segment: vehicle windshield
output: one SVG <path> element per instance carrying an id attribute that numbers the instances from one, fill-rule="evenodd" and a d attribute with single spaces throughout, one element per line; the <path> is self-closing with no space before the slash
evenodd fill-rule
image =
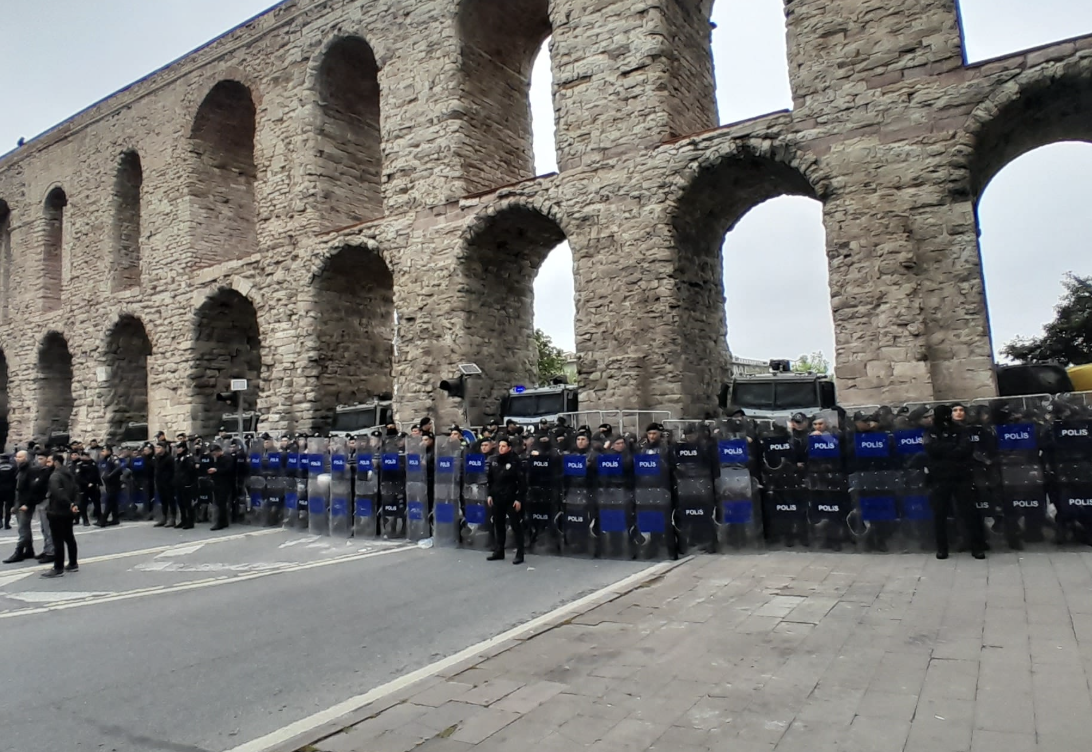
<path id="1" fill-rule="evenodd" d="M 997 375 L 1000 396 L 1012 396 L 1038 394 L 1057 394 L 1072 391 L 1072 382 L 1067 372 L 1058 365 L 1046 364 L 1029 364 L 999 368 Z"/>
<path id="2" fill-rule="evenodd" d="M 784 381 L 786 382 L 763 381 L 751 383 L 735 383 L 732 404 L 743 409 L 770 411 L 781 411 L 798 410 L 819 407 L 815 381 L 800 382 Z"/>
<path id="3" fill-rule="evenodd" d="M 332 431 L 341 432 L 353 433 L 376 427 L 376 410 L 372 408 L 363 409 L 336 413 L 333 422 Z"/>
<path id="4" fill-rule="evenodd" d="M 564 396 L 561 392 L 551 394 L 511 395 L 508 399 L 508 405 L 505 417 L 526 418 L 554 415 L 564 412 Z"/>
<path id="5" fill-rule="evenodd" d="M 238 414 L 230 413 L 226 413 L 222 415 L 220 431 L 230 433 L 235 433 L 238 429 Z M 257 430 L 258 422 L 258 414 L 250 413 L 243 414 L 243 433 L 252 433 Z"/>

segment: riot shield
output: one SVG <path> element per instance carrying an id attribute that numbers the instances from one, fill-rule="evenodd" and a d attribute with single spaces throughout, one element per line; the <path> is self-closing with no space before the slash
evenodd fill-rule
<path id="1" fill-rule="evenodd" d="M 279 442 L 267 442 L 265 478 L 266 482 L 264 501 L 264 511 L 261 522 L 262 526 L 278 526 L 282 525 L 286 512 L 287 476 L 287 443 L 282 447 Z"/>
<path id="2" fill-rule="evenodd" d="M 638 448 L 634 456 L 635 528 L 633 534 L 633 544 L 636 556 L 640 560 L 671 559 L 677 558 L 675 537 L 672 522 L 673 515 L 670 472 L 667 444 L 661 442 L 654 445 L 644 442 Z"/>
<path id="3" fill-rule="evenodd" d="M 328 450 L 328 440 L 321 437 L 312 437 L 307 440 L 307 468 L 308 472 L 307 495 L 308 502 L 307 511 L 308 532 L 315 535 L 330 535 L 329 503 L 330 481 L 330 456 Z"/>
<path id="4" fill-rule="evenodd" d="M 463 474 L 463 491 L 464 507 L 462 521 L 461 541 L 463 545 L 476 550 L 493 550 L 493 537 L 487 504 L 488 494 L 487 457 L 479 452 L 470 452 L 465 455 Z"/>
<path id="5" fill-rule="evenodd" d="M 425 460 L 427 450 L 424 440 L 420 437 L 408 436 L 405 445 L 405 486 L 406 508 L 406 537 L 411 541 L 419 541 L 430 537 L 430 511 L 428 507 L 428 475 Z"/>
<path id="6" fill-rule="evenodd" d="M 405 456 L 400 436 L 384 437 L 380 462 L 380 489 L 381 503 L 380 528 L 382 537 L 389 539 L 405 538 L 407 533 L 406 501 L 405 490 Z"/>
<path id="7" fill-rule="evenodd" d="M 851 527 L 865 551 L 888 551 L 899 531 L 897 495 L 901 478 L 898 459 L 895 453 L 895 436 L 882 428 L 877 414 L 858 412 L 849 424 L 844 434 L 848 453 L 849 489 L 853 507 L 850 517 Z"/>
<path id="8" fill-rule="evenodd" d="M 822 548 L 841 552 L 844 543 L 851 542 L 848 518 L 851 506 L 848 482 L 845 472 L 845 449 L 837 413 L 829 410 L 812 416 L 811 431 L 806 439 L 807 473 L 807 483 L 810 494 L 808 513 L 812 541 Z"/>
<path id="9" fill-rule="evenodd" d="M 353 532 L 353 526 L 351 522 L 351 504 L 356 505 L 353 498 L 351 466 L 349 460 L 347 439 L 343 437 L 330 437 L 329 521 L 331 537 L 350 538 Z"/>
<path id="10" fill-rule="evenodd" d="M 195 522 L 200 523 L 208 522 L 211 517 L 211 511 L 214 506 L 214 493 L 213 480 L 209 472 L 210 468 L 214 466 L 214 460 L 208 447 L 202 446 L 194 446 L 194 459 L 197 475 L 193 512 Z"/>
<path id="11" fill-rule="evenodd" d="M 1026 544 L 1044 541 L 1044 529 L 1047 524 L 1047 502 L 1045 477 L 1042 459 L 1042 451 L 1047 433 L 1043 414 L 1020 398 L 995 400 L 991 405 L 991 416 L 996 442 L 996 455 L 1000 474 L 1002 511 L 1005 537 L 1011 547 L 1018 550 Z"/>
<path id="12" fill-rule="evenodd" d="M 561 531 L 562 553 L 566 555 L 589 557 L 598 555 L 595 528 L 594 487 L 596 456 L 592 453 L 573 450 L 563 456 L 563 476 L 564 488 L 563 511 L 560 527 Z"/>
<path id="13" fill-rule="evenodd" d="M 1092 407 L 1089 403 L 1089 393 L 1061 395 L 1056 399 L 1051 411 L 1053 422 L 1051 434 L 1050 461 L 1052 476 L 1050 487 L 1050 497 L 1056 508 L 1057 541 L 1092 545 Z"/>
<path id="14" fill-rule="evenodd" d="M 459 545 L 459 532 L 461 520 L 460 510 L 463 450 L 462 441 L 446 436 L 437 439 L 435 455 L 435 480 L 433 526 L 434 545 L 442 547 L 453 547 Z"/>
<path id="15" fill-rule="evenodd" d="M 717 508 L 716 520 L 718 541 L 721 550 L 753 550 L 763 546 L 763 531 L 761 510 L 758 493 L 758 484 L 754 475 L 756 448 L 753 427 L 746 420 L 730 419 L 718 422 L 714 429 L 714 438 L 717 443 L 717 455 L 719 471 L 715 481 Z"/>
<path id="16" fill-rule="evenodd" d="M 897 419 L 893 435 L 896 469 L 896 497 L 901 539 L 905 549 L 911 551 L 933 551 L 936 545 L 926 469 L 926 457 L 924 449 L 924 429 L 917 418 L 904 414 Z"/>
<path id="17" fill-rule="evenodd" d="M 302 475 L 301 470 L 301 454 L 299 445 L 295 441 L 291 441 L 284 455 L 284 498 L 282 524 L 286 529 L 296 529 L 300 527 L 300 490 L 299 486 Z M 306 463 L 306 452 L 303 456 L 303 463 Z"/>
<path id="18" fill-rule="evenodd" d="M 972 448 L 970 467 L 974 504 L 983 527 L 982 531 L 987 541 L 1003 536 L 1005 515 L 1002 501 L 1000 465 L 997 456 L 996 434 L 990 424 L 988 407 L 972 405 L 964 421 L 969 442 Z M 949 539 L 953 539 L 953 530 L 961 540 L 960 549 L 969 548 L 968 531 L 959 529 L 956 519 L 952 517 L 948 521 Z"/>
<path id="19" fill-rule="evenodd" d="M 353 522 L 354 537 L 368 539 L 376 538 L 379 531 L 379 467 L 380 455 L 376 451 L 379 447 L 367 440 L 360 440 L 358 446 L 355 461 L 356 465 L 355 480 L 353 491 L 354 495 Z"/>
<path id="20" fill-rule="evenodd" d="M 554 554 L 560 552 L 560 534 L 558 526 L 558 518 L 561 511 L 561 456 L 554 450 L 549 436 L 541 434 L 535 447 L 524 458 L 527 475 L 527 494 L 525 516 L 525 549 L 527 553 Z"/>
<path id="21" fill-rule="evenodd" d="M 630 559 L 634 558 L 632 530 L 635 522 L 633 486 L 633 457 L 627 452 L 621 453 L 610 451 L 596 455 L 595 494 L 598 524 L 597 536 L 600 556 L 604 558 L 621 559 Z"/>
<path id="22" fill-rule="evenodd" d="M 715 520 L 715 478 L 719 464 L 716 458 L 716 448 L 708 425 L 695 421 L 682 422 L 668 421 L 664 425 L 674 438 L 672 447 L 677 505 L 675 520 L 679 555 L 700 552 L 712 553 L 716 551 L 717 535 Z"/>
<path id="23" fill-rule="evenodd" d="M 263 512 L 266 496 L 266 467 L 267 463 L 265 443 L 262 439 L 257 437 L 250 440 L 248 447 L 248 461 L 249 471 L 246 483 L 249 503 L 247 509 L 246 519 L 249 524 L 262 525 Z"/>
<path id="24" fill-rule="evenodd" d="M 805 484 L 805 472 L 807 452 L 807 434 L 794 435 L 787 420 L 779 419 L 761 422 L 758 427 L 759 444 L 761 457 L 762 500 L 764 525 L 769 543 L 793 547 L 798 543 L 807 546 L 811 543 L 808 525 L 808 493 Z"/>
<path id="25" fill-rule="evenodd" d="M 147 474 L 146 459 L 139 449 L 134 449 L 128 464 L 130 472 L 123 476 L 122 496 L 119 500 L 120 516 L 127 520 L 134 520 L 141 519 L 148 501 L 146 480 Z M 93 459 L 98 465 L 99 459 L 96 455 L 101 453 L 97 450 L 91 450 Z"/>

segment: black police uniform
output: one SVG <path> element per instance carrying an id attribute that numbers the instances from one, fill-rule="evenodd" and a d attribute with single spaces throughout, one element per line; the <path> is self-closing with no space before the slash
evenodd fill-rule
<path id="1" fill-rule="evenodd" d="M 506 522 L 511 525 L 516 545 L 516 555 L 513 563 L 521 563 L 524 559 L 523 514 L 522 504 L 526 499 L 526 478 L 521 460 L 512 450 L 504 454 L 498 454 L 490 458 L 487 473 L 489 495 L 492 500 L 492 517 L 494 536 L 494 551 L 489 560 L 503 560 L 506 540 Z M 516 502 L 521 502 L 521 508 L 517 511 L 514 506 Z"/>

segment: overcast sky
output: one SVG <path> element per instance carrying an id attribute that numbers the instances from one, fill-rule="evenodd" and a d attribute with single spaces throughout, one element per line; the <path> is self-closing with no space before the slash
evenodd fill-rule
<path id="1" fill-rule="evenodd" d="M 12 147 L 20 136 L 29 138 L 273 5 L 268 0 L 0 0 L 5 39 L 0 48 L 0 153 Z M 1089 234 L 1088 207 L 1092 205 L 1092 145 L 1064 144 L 1041 149 L 1014 162 L 989 185 L 981 205 L 983 252 L 995 345 L 999 346 L 1016 335 L 1034 335 L 1052 315 L 1063 272 L 1092 273 L 1085 237 Z M 754 209 L 725 240 L 725 274 L 730 346 L 739 357 L 792 357 L 814 350 L 834 353 L 820 206 L 806 199 L 782 197 Z M 790 106 L 781 0 L 716 0 L 714 46 L 721 122 L 728 123 Z M 1092 31 L 1092 3 L 1087 0 L 962 0 L 969 58 L 980 60 Z M 549 257 L 536 282 L 537 321 L 561 346 L 573 349 L 571 256 L 560 248 Z M 533 95 L 539 173 L 554 169 L 548 68 L 544 55 L 536 69 Z M 771 317 L 769 301 L 788 300 L 788 290 L 799 291 Z"/>

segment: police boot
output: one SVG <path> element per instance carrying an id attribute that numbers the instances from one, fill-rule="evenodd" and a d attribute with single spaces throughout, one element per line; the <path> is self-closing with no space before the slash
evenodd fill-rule
<path id="1" fill-rule="evenodd" d="M 172 512 L 166 520 L 165 527 L 172 528 L 176 527 L 176 515 Z"/>

